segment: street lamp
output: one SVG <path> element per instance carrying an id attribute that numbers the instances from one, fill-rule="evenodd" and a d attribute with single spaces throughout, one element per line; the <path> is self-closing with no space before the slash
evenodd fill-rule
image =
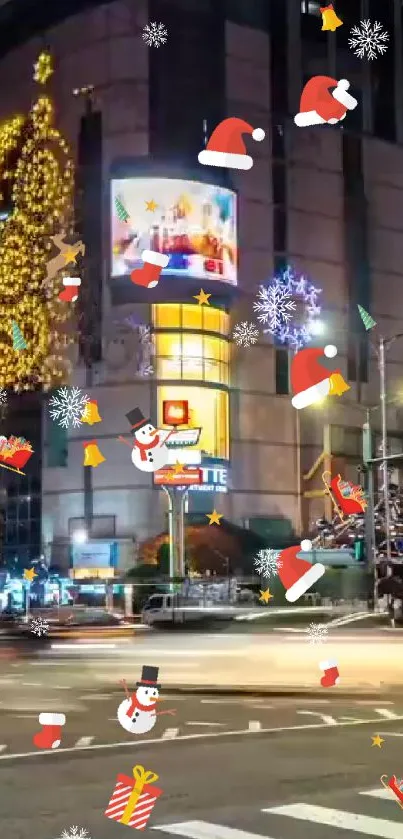
<path id="1" fill-rule="evenodd" d="M 72 540 L 73 544 L 80 545 L 84 544 L 86 543 L 88 539 L 88 535 L 87 531 L 83 529 L 79 529 L 79 530 L 74 531 L 72 535 Z"/>

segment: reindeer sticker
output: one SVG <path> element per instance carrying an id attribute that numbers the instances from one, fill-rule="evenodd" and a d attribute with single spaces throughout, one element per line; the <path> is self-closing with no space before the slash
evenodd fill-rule
<path id="1" fill-rule="evenodd" d="M 46 280 L 48 281 L 54 278 L 58 272 L 69 264 L 76 262 L 76 258 L 79 253 L 84 257 L 85 251 L 85 244 L 80 240 L 72 245 L 68 244 L 64 241 L 67 234 L 65 232 L 52 236 L 51 238 L 54 244 L 59 250 L 59 254 L 55 257 L 49 260 L 47 264 L 47 273 Z"/>

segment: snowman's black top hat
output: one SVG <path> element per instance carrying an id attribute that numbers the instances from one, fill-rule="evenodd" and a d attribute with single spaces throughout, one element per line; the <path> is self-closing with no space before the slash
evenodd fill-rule
<path id="1" fill-rule="evenodd" d="M 161 684 L 157 684 L 159 669 L 158 667 L 150 666 L 142 666 L 142 672 L 140 681 L 136 683 L 137 687 L 141 686 L 148 687 L 155 687 L 159 689 Z"/>
<path id="2" fill-rule="evenodd" d="M 131 431 L 132 433 L 145 425 L 149 424 L 152 421 L 148 418 L 145 418 L 141 410 L 137 407 L 126 414 L 126 416 L 131 426 Z"/>

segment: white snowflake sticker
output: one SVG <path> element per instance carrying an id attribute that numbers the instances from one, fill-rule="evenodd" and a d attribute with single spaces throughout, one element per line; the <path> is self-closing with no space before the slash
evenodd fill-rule
<path id="1" fill-rule="evenodd" d="M 320 644 L 327 641 L 327 637 L 328 629 L 325 625 L 316 623 L 311 623 L 307 631 L 309 637 L 308 639 L 311 644 Z"/>
<path id="2" fill-rule="evenodd" d="M 44 619 L 40 617 L 32 620 L 30 624 L 30 631 L 39 637 L 42 635 L 46 635 L 49 630 L 49 623 Z"/>
<path id="3" fill-rule="evenodd" d="M 63 829 L 60 837 L 57 837 L 57 839 L 91 839 L 91 838 L 88 832 L 85 828 L 77 827 L 78 826 L 73 826 L 68 829 Z"/>
<path id="4" fill-rule="evenodd" d="M 162 23 L 151 22 L 144 27 L 142 37 L 145 42 L 148 46 L 154 46 L 158 49 L 162 44 L 166 44 L 168 33 L 165 27 Z"/>
<path id="5" fill-rule="evenodd" d="M 80 389 L 76 387 L 69 388 L 67 387 L 61 387 L 57 392 L 49 401 L 49 412 L 52 419 L 58 422 L 61 427 L 67 428 L 71 425 L 78 428 L 81 425 L 84 412 L 90 397 L 83 395 Z"/>
<path id="6" fill-rule="evenodd" d="M 280 551 L 276 551 L 272 549 L 264 549 L 259 551 L 254 561 L 255 568 L 257 573 L 265 577 L 274 576 L 282 566 L 283 562 L 279 559 L 280 555 Z"/>
<path id="7" fill-rule="evenodd" d="M 242 346 L 249 347 L 257 342 L 259 335 L 259 331 L 254 323 L 245 321 L 246 322 L 241 322 L 235 325 L 233 333 L 233 339 L 238 346 Z"/>
<path id="8" fill-rule="evenodd" d="M 360 26 L 353 26 L 350 33 L 351 37 L 348 40 L 349 45 L 357 57 L 362 58 L 366 57 L 370 60 L 377 58 L 378 54 L 384 54 L 389 46 L 385 42 L 389 40 L 389 34 L 383 30 L 381 23 L 376 21 L 372 24 L 370 19 L 360 21 Z"/>
<path id="9" fill-rule="evenodd" d="M 252 305 L 254 309 L 258 313 L 258 320 L 263 323 L 268 325 L 269 330 L 274 332 L 280 327 L 292 319 L 296 306 L 294 301 L 288 288 L 278 282 L 275 282 L 267 288 L 263 286 L 259 287 L 258 296 L 259 300 Z"/>

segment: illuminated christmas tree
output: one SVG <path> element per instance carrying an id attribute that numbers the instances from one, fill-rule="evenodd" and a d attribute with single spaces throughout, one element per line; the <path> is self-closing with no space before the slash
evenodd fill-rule
<path id="1" fill-rule="evenodd" d="M 61 351 L 65 344 L 57 328 L 69 315 L 68 307 L 59 301 L 60 275 L 46 281 L 47 263 L 52 255 L 53 244 L 50 237 L 62 230 L 69 231 L 73 200 L 73 165 L 67 143 L 53 124 L 53 107 L 49 96 L 39 95 L 27 117 L 15 116 L 0 126 L 0 200 L 3 211 L 0 223 L 0 313 L 2 321 L 0 336 L 0 386 L 17 390 L 28 389 L 40 382 L 45 390 L 65 379 L 67 363 Z M 35 66 L 35 79 L 38 84 L 45 84 L 52 72 L 51 59 L 49 53 L 41 53 Z M 10 325 L 13 320 L 18 324 L 23 334 L 27 347 L 26 352 L 14 352 Z"/>

